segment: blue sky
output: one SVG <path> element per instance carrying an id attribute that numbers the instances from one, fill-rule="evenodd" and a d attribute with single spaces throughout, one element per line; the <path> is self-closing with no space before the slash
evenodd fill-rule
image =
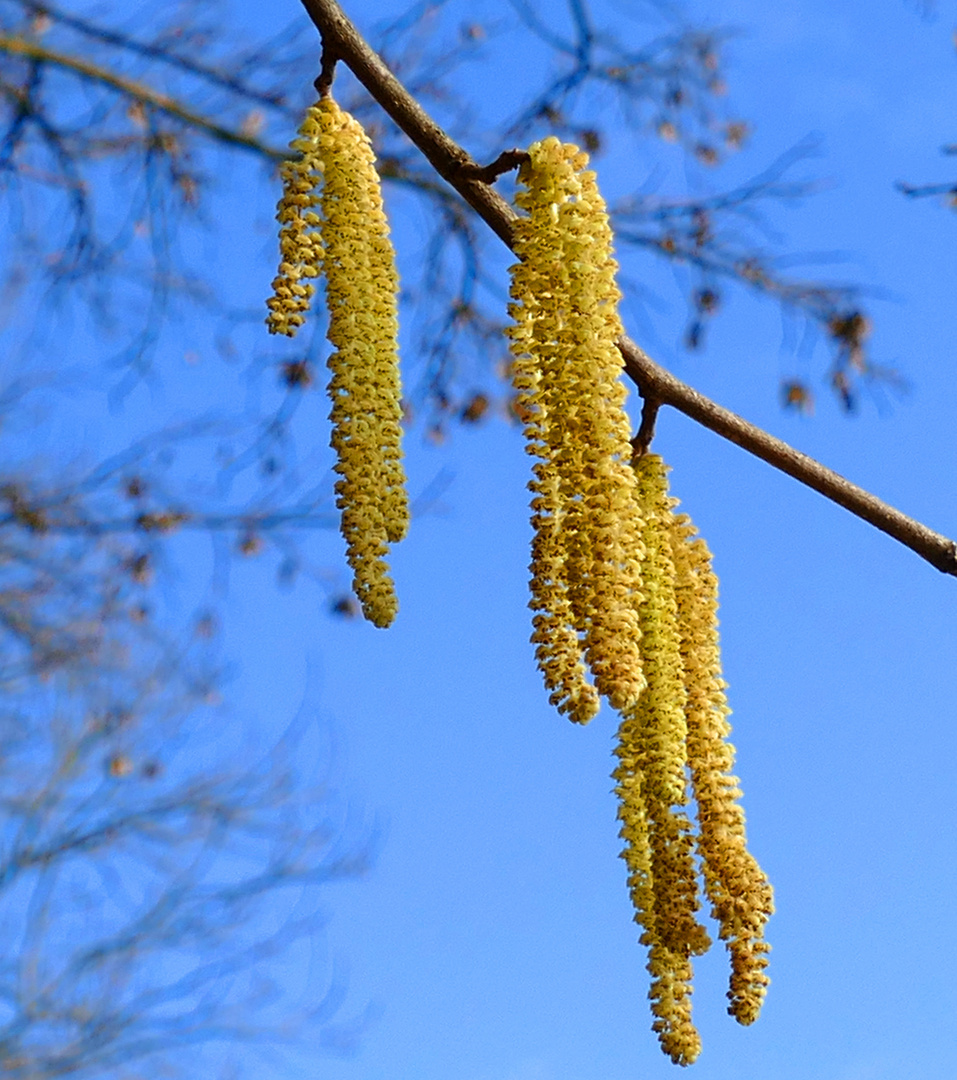
<path id="1" fill-rule="evenodd" d="M 444 470 L 453 478 L 436 510 L 418 520 L 393 558 L 401 613 L 388 633 L 320 616 L 307 589 L 268 603 L 233 576 L 229 638 L 243 666 L 236 685 L 248 712 L 281 721 L 303 702 L 334 730 L 342 785 L 358 810 L 381 815 L 381 850 L 367 879 L 328 892 L 330 950 L 349 970 L 349 1007 L 380 1009 L 353 1058 L 315 1061 L 313 1074 L 341 1080 L 652 1080 L 674 1073 L 650 1030 L 646 973 L 625 889 L 609 777 L 615 720 L 607 710 L 581 731 L 550 710 L 528 645 L 526 459 L 516 431 L 497 419 L 434 448 L 411 431 L 407 462 L 413 492 Z M 692 1073 L 700 1080 L 943 1080 L 957 1074 L 957 991 L 954 984 L 955 866 L 955 584 L 852 516 L 669 410 L 661 418 L 655 447 L 673 467 L 672 485 L 713 549 L 721 582 L 723 647 L 751 846 L 776 886 L 777 913 L 769 925 L 772 985 L 761 1020 L 744 1030 L 724 1014 L 726 959 L 718 948 L 696 964 L 695 1014 L 705 1048 Z M 685 313 L 666 267 L 640 264 L 662 299 L 646 344 L 683 379 L 942 532 L 957 535 L 953 272 L 957 219 L 934 201 L 906 202 L 893 183 L 947 178 L 938 146 L 954 139 L 956 70 L 947 12 L 930 22 L 906 4 L 836 5 L 807 0 L 782 7 L 732 0 L 689 6 L 690 14 L 740 27 L 729 48 L 730 96 L 755 129 L 752 141 L 722 175 L 745 178 L 811 133 L 821 138 L 821 155 L 801 168 L 829 183 L 800 206 L 771 211 L 790 250 L 842 252 L 847 261 L 822 271 L 872 287 L 874 360 L 900 368 L 913 385 L 907 397 L 870 402 L 847 419 L 829 399 L 816 366 L 794 355 L 775 307 L 737 294 L 714 326 L 706 353 L 688 355 L 679 348 Z M 820 401 L 812 419 L 781 413 L 776 397 L 779 378 L 807 373 Z M 635 182 L 616 158 L 607 177 L 599 158 L 600 178 L 610 192 Z M 360 26 L 388 5 L 351 5 Z M 396 244 L 415 242 L 398 219 Z"/>
<path id="2" fill-rule="evenodd" d="M 330 616 L 327 592 L 311 583 L 276 593 L 272 567 L 250 559 L 233 564 L 225 592 L 208 549 L 184 539 L 183 610 L 205 589 L 224 602 L 224 649 L 232 664 L 224 693 L 229 722 L 266 742 L 298 713 L 314 717 L 354 835 L 376 832 L 377 858 L 365 878 L 326 890 L 328 962 L 309 972 L 294 957 L 286 974 L 306 1002 L 322 993 L 331 963 L 349 980 L 342 1016 L 370 1016 L 355 1054 L 312 1059 L 308 1074 L 339 1080 L 652 1080 L 675 1074 L 650 1029 L 644 956 L 631 918 L 610 782 L 615 717 L 607 709 L 582 730 L 550 709 L 529 646 L 527 460 L 517 428 L 495 418 L 434 445 L 415 427 L 406 441 L 412 495 L 442 479 L 442 493 L 393 553 L 400 614 L 388 632 Z M 723 648 L 751 847 L 774 883 L 778 911 L 769 925 L 772 985 L 761 1020 L 744 1030 L 725 1015 L 726 958 L 718 947 L 696 964 L 694 1007 L 705 1048 L 691 1075 L 708 1080 L 947 1080 L 957 1074 L 957 996 L 953 976 L 957 915 L 954 667 L 957 659 L 957 584 L 851 515 L 668 409 L 654 446 L 673 467 L 672 486 L 713 550 L 721 584 Z M 823 180 L 820 191 L 797 206 L 768 209 L 784 251 L 841 253 L 843 261 L 807 271 L 863 283 L 874 322 L 871 356 L 907 376 L 909 394 L 865 397 L 856 416 L 844 417 L 823 386 L 824 351 L 798 356 L 795 328 L 772 304 L 730 290 L 702 354 L 681 349 L 687 313 L 678 272 L 644 257 L 625 266 L 655 296 L 654 304 L 625 303 L 628 332 L 686 381 L 941 532 L 957 537 L 954 257 L 957 217 L 934 200 L 907 202 L 892 185 L 951 177 L 939 147 L 957 138 L 957 68 L 946 7 L 932 20 L 904 1 L 848 6 L 803 0 L 776 8 L 749 0 L 688 4 L 689 17 L 738 27 L 727 49 L 730 102 L 755 128 L 749 143 L 713 180 L 730 187 L 811 135 L 819 139 L 820 155 L 799 165 L 799 174 Z M 265 340 L 231 370 L 205 363 L 206 327 L 180 325 L 184 345 L 159 380 L 132 391 L 119 412 L 61 419 L 62 453 L 96 445 L 113 449 L 144 424 L 172 423 L 223 395 L 257 404 L 266 394 Z M 275 182 L 239 171 L 217 177 L 230 211 L 198 241 L 185 240 L 245 302 L 269 289 Z M 695 181 L 665 145 L 634 158 L 614 144 L 595 164 L 609 198 L 654 181 L 664 192 Z M 521 100 L 524 72 L 492 50 L 488 68 L 472 63 L 459 86 L 481 117 Z M 323 479 L 329 466 L 324 397 L 306 398 L 295 421 L 302 451 L 298 469 Z M 311 559 L 335 588 L 347 581 L 339 538 L 332 529 L 309 540 Z M 819 402 L 813 419 L 781 412 L 777 384 L 795 374 L 811 381 Z M 394 235 L 409 278 L 420 253 L 420 223 L 394 199 Z M 405 5 L 363 0 L 346 7 L 363 29 Z M 464 21 L 495 16 L 500 6 L 449 3 Z M 278 22 L 297 17 L 298 3 L 281 0 Z M 595 5 L 606 20 L 632 5 Z M 244 5 L 250 22 L 263 18 L 262 5 Z"/>

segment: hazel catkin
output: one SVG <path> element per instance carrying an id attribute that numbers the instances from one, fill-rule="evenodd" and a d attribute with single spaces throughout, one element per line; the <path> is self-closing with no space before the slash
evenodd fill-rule
<path id="1" fill-rule="evenodd" d="M 774 909 L 770 884 L 746 846 L 743 813 L 737 801 L 741 793 L 732 771 L 734 758 L 717 638 L 717 586 L 709 551 L 686 515 L 674 513 L 677 502 L 668 492 L 666 466 L 658 455 L 644 454 L 635 463 L 645 554 L 640 611 L 642 660 L 647 686 L 636 704 L 622 713 L 614 773 L 629 889 L 648 954 L 653 1024 L 664 1051 L 678 1064 L 690 1064 L 701 1048 L 691 1017 L 691 960 L 711 945 L 695 914 L 699 907 L 694 850 L 700 859 L 704 890 L 731 958 L 729 1012 L 744 1025 L 756 1019 L 768 984 L 764 925 Z M 697 834 L 686 812 L 689 787 L 697 806 Z"/>
<path id="2" fill-rule="evenodd" d="M 332 401 L 333 445 L 338 455 L 336 489 L 349 562 L 354 572 L 354 590 L 366 617 L 380 628 L 392 623 L 398 606 L 385 558 L 388 543 L 400 540 L 408 529 L 408 508 L 400 448 L 401 396 L 398 366 L 397 323 L 397 273 L 370 141 L 359 123 L 327 96 L 319 104 L 319 146 L 324 178 L 321 199 L 324 264 L 329 322 L 327 335 L 334 348 L 327 361 L 331 374 L 329 394 Z"/>
<path id="3" fill-rule="evenodd" d="M 512 267 L 510 344 L 517 410 L 524 416 L 528 452 L 536 459 L 531 483 L 533 539 L 530 590 L 537 659 L 554 704 L 574 720 L 585 723 L 597 712 L 599 693 L 620 710 L 635 702 L 643 687 L 636 602 L 640 587 L 641 545 L 630 462 L 630 423 L 623 408 L 626 392 L 619 378 L 623 362 L 614 342 L 621 333 L 611 233 L 607 213 L 585 153 L 552 137 L 532 145 L 518 175 L 523 189 L 515 200 L 526 215 L 516 222 L 514 250 L 520 261 Z M 586 681 L 586 665 L 595 686 Z"/>
<path id="4" fill-rule="evenodd" d="M 621 834 L 627 845 L 622 854 L 629 868 L 629 885 L 638 921 L 645 931 L 640 941 L 648 947 L 653 1023 L 664 1051 L 678 1064 L 693 1063 L 700 1050 L 700 1039 L 691 1019 L 691 957 L 704 953 L 712 942 L 695 916 L 699 907 L 692 826 L 685 810 L 687 799 L 685 772 L 687 761 L 686 695 L 682 677 L 682 662 L 675 593 L 675 574 L 668 527 L 670 512 L 665 470 L 660 458 L 649 455 L 636 462 L 637 498 L 642 520 L 645 555 L 639 612 L 643 669 L 647 684 L 637 703 L 623 713 L 618 738 L 619 765 L 613 774 L 621 804 L 619 815 L 626 825 Z M 638 843 L 648 846 L 646 851 L 635 850 Z"/>
<path id="5" fill-rule="evenodd" d="M 370 140 L 359 123 L 328 95 L 310 108 L 293 147 L 300 155 L 282 166 L 284 190 L 279 206 L 281 263 L 267 320 L 271 332 L 293 335 L 301 324 L 314 287 L 300 279 L 324 274 L 328 319 L 327 337 L 334 348 L 328 359 L 332 430 L 331 443 L 337 454 L 335 487 L 354 590 L 365 617 L 381 628 L 392 624 L 398 606 L 385 558 L 389 546 L 407 533 L 409 513 L 401 451 L 401 388 L 399 374 L 397 308 L 398 276 Z"/>
<path id="6" fill-rule="evenodd" d="M 311 280 L 321 273 L 322 243 L 319 230 L 320 218 L 315 208 L 321 200 L 315 188 L 322 168 L 318 142 L 319 126 L 319 107 L 313 104 L 308 110 L 295 138 L 289 146 L 297 155 L 285 161 L 279 166 L 283 189 L 276 216 L 280 224 L 280 262 L 278 272 L 272 284 L 273 294 L 267 301 L 269 312 L 266 322 L 270 333 L 292 337 L 303 323 L 315 287 Z"/>
<path id="7" fill-rule="evenodd" d="M 701 861 L 704 887 L 732 961 L 730 1011 L 743 1024 L 755 1019 L 767 982 L 763 926 L 772 909 L 770 887 L 744 843 L 743 815 L 738 804 L 717 648 L 715 582 L 709 555 L 685 516 L 676 518 L 665 466 L 659 456 L 645 453 L 632 464 L 619 350 L 618 292 L 608 217 L 586 158 L 577 148 L 551 137 L 531 146 L 519 173 L 518 208 L 524 212 L 513 227 L 518 263 L 512 267 L 510 344 L 516 412 L 524 422 L 527 452 L 534 458 L 530 487 L 533 532 L 530 588 L 535 654 L 553 705 L 579 723 L 593 718 L 601 695 L 621 714 L 614 773 L 629 889 L 648 955 L 653 1026 L 664 1051 L 679 1065 L 695 1061 L 701 1042 L 691 1018 L 692 959 L 708 950 L 712 941 L 699 921 L 697 854 Z M 689 794 L 697 803 L 697 832 L 688 813 Z"/>
<path id="8" fill-rule="evenodd" d="M 734 771 L 734 748 L 728 739 L 731 730 L 720 661 L 717 627 L 717 581 L 712 567 L 711 554 L 686 514 L 672 516 L 671 537 L 676 569 L 676 591 L 687 702 L 688 754 L 692 787 L 698 810 L 698 846 L 706 892 L 732 961 L 728 1011 L 742 1024 L 751 1024 L 758 1016 L 769 980 L 765 973 L 770 948 L 764 939 L 764 927 L 774 909 L 771 885 L 746 845 L 744 812 L 736 800 L 742 795 Z"/>

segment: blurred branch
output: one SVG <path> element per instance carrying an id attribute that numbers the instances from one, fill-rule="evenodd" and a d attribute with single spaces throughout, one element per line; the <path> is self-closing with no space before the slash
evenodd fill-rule
<path id="1" fill-rule="evenodd" d="M 46 17 L 87 37 L 178 69 L 228 91 L 232 95 L 250 100 L 267 107 L 281 110 L 294 119 L 298 117 L 298 111 L 287 106 L 282 95 L 256 91 L 237 78 L 198 62 L 191 58 L 172 51 L 168 46 L 141 42 L 129 36 L 96 24 L 52 5 L 31 0 L 18 0 L 21 6 L 35 17 Z"/>
<path id="2" fill-rule="evenodd" d="M 528 0 L 509 0 L 527 30 L 547 46 L 557 59 L 559 69 L 506 130 L 505 139 L 511 141 L 546 123 L 551 134 L 571 135 L 592 151 L 601 144 L 599 129 L 574 125 L 568 116 L 581 92 L 592 83 L 613 91 L 627 116 L 632 108 L 650 106 L 656 118 L 656 128 L 672 141 L 680 141 L 703 162 L 715 164 L 720 156 L 713 139 L 712 101 L 725 91 L 719 68 L 719 49 L 724 32 L 689 28 L 677 18 L 674 31 L 656 37 L 637 50 L 626 47 L 619 34 L 603 32 L 594 24 L 587 0 L 565 0 L 566 19 L 571 25 L 567 37 L 555 29 L 560 21 L 557 2 L 545 5 L 547 24 Z M 744 126 L 736 126 L 743 135 Z"/>
<path id="3" fill-rule="evenodd" d="M 314 941 L 325 920 L 314 902 L 316 888 L 363 872 L 370 848 L 345 836 L 338 803 L 311 781 L 302 783 L 305 724 L 295 722 L 272 748 L 239 770 L 200 762 L 191 736 L 189 775 L 174 783 L 169 780 L 183 736 L 118 708 L 65 722 L 65 718 L 18 746 L 5 737 L 0 799 L 7 825 L 0 843 L 0 916 L 14 947 L 0 965 L 0 1072 L 14 1080 L 99 1075 L 124 1063 L 233 1039 L 249 1047 L 285 1045 L 296 1027 L 312 1027 L 319 1036 L 341 1004 L 342 990 L 335 979 L 304 1008 L 284 1006 L 277 1021 L 270 1015 L 277 995 L 262 993 L 268 974 L 299 942 Z M 155 1062 L 159 1074 L 168 1074 L 168 1063 Z"/>
<path id="4" fill-rule="evenodd" d="M 910 518 L 794 448 L 725 409 L 675 378 L 626 337 L 619 343 L 629 375 L 641 391 L 673 407 L 809 487 L 901 542 L 941 571 L 957 577 L 957 544 Z M 503 198 L 486 185 L 469 178 L 482 168 L 433 120 L 387 68 L 348 19 L 336 0 L 301 0 L 325 42 L 347 64 L 365 88 L 426 157 L 436 170 L 468 203 L 510 248 L 515 213 Z"/>
<path id="5" fill-rule="evenodd" d="M 88 80 L 111 88 L 142 104 L 147 105 L 200 131 L 223 143 L 247 150 L 275 161 L 283 161 L 287 155 L 287 150 L 269 147 L 253 136 L 223 126 L 189 109 L 170 96 L 82 59 L 49 49 L 34 42 L 12 36 L 0 36 L 0 51 L 32 61 L 51 64 Z"/>
<path id="6" fill-rule="evenodd" d="M 950 182 L 917 186 L 908 184 L 904 182 L 897 182 L 895 186 L 899 192 L 908 197 L 917 198 L 938 195 L 949 195 L 953 198 L 957 198 L 957 184 Z"/>

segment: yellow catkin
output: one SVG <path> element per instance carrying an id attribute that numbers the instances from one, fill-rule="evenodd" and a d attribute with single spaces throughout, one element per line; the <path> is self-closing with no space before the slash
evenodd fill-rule
<path id="1" fill-rule="evenodd" d="M 640 942 L 648 948 L 647 968 L 652 978 L 649 994 L 654 1020 L 652 1026 L 663 1049 L 675 1064 L 688 1065 L 695 1061 L 701 1050 L 700 1037 L 691 1019 L 692 969 L 689 949 L 675 951 L 663 940 L 674 936 L 669 930 L 668 921 L 672 914 L 655 873 L 668 875 L 670 869 L 653 850 L 652 837 L 656 829 L 642 789 L 642 740 L 640 722 L 633 716 L 625 716 L 619 729 L 616 750 L 620 762 L 613 774 L 620 803 L 618 816 L 622 824 L 619 835 L 626 843 L 621 855 L 628 869 L 628 887 L 635 910 L 635 920 L 643 929 Z M 655 846 L 661 846 L 660 830 Z"/>
<path id="2" fill-rule="evenodd" d="M 711 940 L 695 916 L 699 906 L 691 824 L 687 814 L 685 694 L 675 592 L 675 574 L 668 527 L 670 512 L 665 467 L 658 456 L 648 455 L 636 463 L 638 505 L 644 524 L 642 537 L 645 551 L 640 616 L 642 660 L 647 686 L 636 705 L 623 712 L 619 735 L 619 765 L 615 773 L 624 821 L 643 818 L 648 854 L 623 853 L 630 870 L 629 884 L 638 922 L 646 929 L 641 941 L 648 946 L 654 1028 L 665 1051 L 678 1064 L 691 1064 L 700 1050 L 700 1039 L 691 1021 L 691 957 L 705 953 Z M 638 811 L 628 805 L 640 787 L 642 805 Z M 634 777 L 629 786 L 622 787 L 630 772 Z"/>
<path id="3" fill-rule="evenodd" d="M 650 993 L 652 1014 L 656 1017 L 651 1027 L 657 1034 L 663 1051 L 668 1054 L 674 1064 L 686 1066 L 694 1063 L 701 1051 L 701 1038 L 691 1019 L 692 965 L 689 958 L 672 953 L 665 945 L 652 946 L 649 958 L 648 969 L 653 978 Z"/>
<path id="4" fill-rule="evenodd" d="M 529 452 L 537 458 L 531 482 L 534 540 L 531 588 L 538 661 L 555 704 L 575 720 L 586 721 L 598 710 L 595 689 L 620 710 L 634 703 L 643 688 L 636 603 L 639 592 L 641 548 L 630 459 L 630 423 L 623 407 L 626 391 L 619 378 L 623 362 L 614 342 L 621 332 L 609 219 L 585 154 L 553 137 L 532 145 L 518 176 L 523 189 L 515 200 L 526 215 L 515 224 L 515 250 L 520 262 L 512 267 L 511 344 L 518 413 L 524 417 Z M 586 681 L 582 658 L 594 678 L 594 689 Z"/>
<path id="5" fill-rule="evenodd" d="M 367 618 L 381 628 L 392 623 L 398 606 L 385 558 L 388 543 L 402 539 L 408 527 L 408 509 L 400 446 L 401 412 L 397 341 L 397 273 L 371 144 L 360 124 L 327 96 L 318 104 L 318 154 L 322 169 L 321 224 L 329 324 L 327 336 L 335 348 L 329 358 L 333 429 L 332 444 L 338 455 L 337 505 L 342 511 L 341 528 L 347 544 L 347 557 L 354 574 L 353 588 Z"/>
<path id="6" fill-rule="evenodd" d="M 746 846 L 744 813 L 737 801 L 741 794 L 734 769 L 734 749 L 728 738 L 731 731 L 718 643 L 717 584 L 708 547 L 697 534 L 687 515 L 673 516 L 671 528 L 672 546 L 677 573 L 676 590 L 687 702 L 688 756 L 699 821 L 698 848 L 707 895 L 732 961 L 728 1011 L 742 1024 L 751 1024 L 758 1016 L 769 980 L 765 972 L 769 947 L 764 939 L 764 927 L 774 908 L 771 885 Z"/>
<path id="7" fill-rule="evenodd" d="M 536 646 L 536 656 L 547 689 L 551 691 L 550 702 L 576 722 L 585 723 L 594 717 L 599 707 L 598 693 L 587 680 L 578 636 L 573 626 L 565 574 L 566 558 L 558 515 L 557 477 L 546 475 L 539 482 L 537 492 L 532 501 L 532 522 L 534 531 L 531 562 L 533 603 L 539 609 L 533 617 L 532 643 Z"/>
<path id="8" fill-rule="evenodd" d="M 290 145 L 296 156 L 282 163 L 280 168 L 283 190 L 276 216 L 280 224 L 280 262 L 277 275 L 272 284 L 273 294 L 267 301 L 269 312 L 266 320 L 269 332 L 293 337 L 303 322 L 315 289 L 311 281 L 301 280 L 317 277 L 321 271 L 322 245 L 319 230 L 320 218 L 315 209 L 319 202 L 319 196 L 315 189 L 321 166 L 318 143 L 319 125 L 319 107 L 315 105 L 309 108 L 296 137 Z"/>
<path id="9" fill-rule="evenodd" d="M 669 533 L 671 510 L 667 490 L 666 467 L 658 455 L 647 454 L 636 461 L 637 494 L 640 511 L 645 522 L 643 538 L 646 553 L 643 584 L 644 598 L 639 606 L 642 634 L 641 643 L 647 688 L 636 706 L 636 714 L 642 726 L 644 745 L 644 764 L 647 790 L 667 805 L 677 805 L 685 802 L 687 751 L 686 699 L 675 593 L 675 571 Z"/>

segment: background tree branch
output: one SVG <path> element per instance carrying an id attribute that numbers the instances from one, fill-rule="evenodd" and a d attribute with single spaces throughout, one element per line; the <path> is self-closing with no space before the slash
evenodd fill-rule
<path id="1" fill-rule="evenodd" d="M 268 159 L 280 162 L 287 155 L 285 150 L 269 147 L 254 136 L 226 127 L 186 107 L 173 97 L 158 92 L 147 86 L 80 58 L 49 49 L 35 42 L 9 36 L 0 36 L 0 50 L 11 55 L 49 64 L 72 72 L 90 81 L 111 88 L 144 105 L 149 106 L 221 142 L 253 152 Z"/>

